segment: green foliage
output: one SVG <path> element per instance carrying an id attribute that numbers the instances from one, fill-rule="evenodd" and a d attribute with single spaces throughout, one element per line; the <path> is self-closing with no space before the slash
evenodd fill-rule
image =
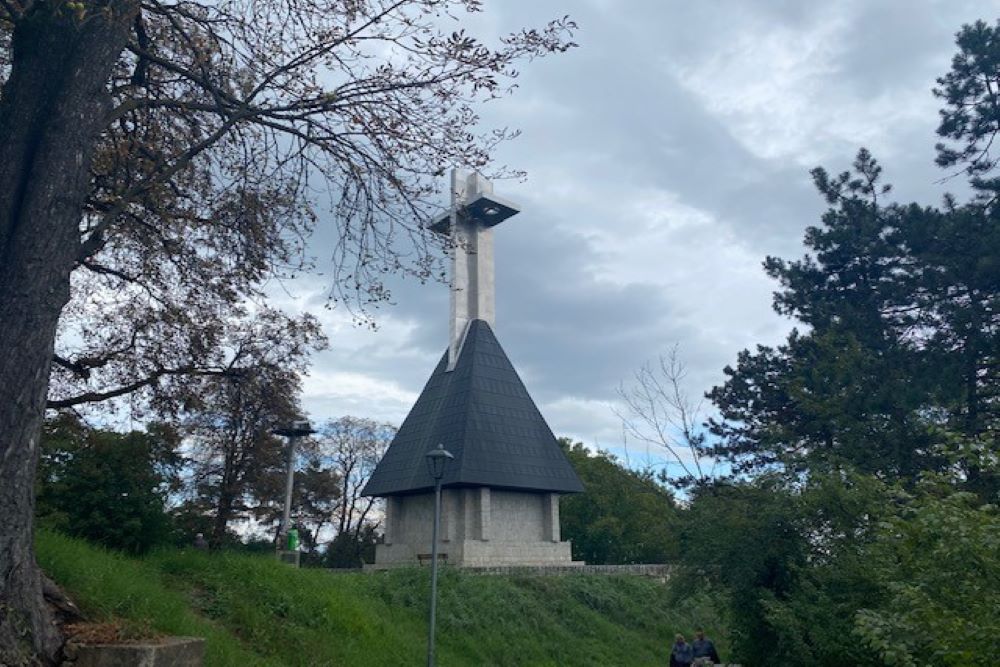
<path id="1" fill-rule="evenodd" d="M 368 523 L 362 525 L 355 531 L 340 533 L 328 544 L 321 561 L 324 567 L 335 568 L 360 568 L 366 563 L 373 563 L 375 559 L 375 546 L 379 536 L 375 525 Z"/>
<path id="2" fill-rule="evenodd" d="M 898 492 L 896 511 L 881 524 L 875 539 L 865 552 L 865 562 L 885 595 L 883 605 L 866 604 L 856 617 L 857 634 L 891 666 L 938 666 L 993 665 L 1000 652 L 1000 512 L 995 504 L 985 504 L 974 494 L 955 489 L 955 480 L 934 474 L 925 476 L 913 493 Z"/>
<path id="3" fill-rule="evenodd" d="M 996 92 L 1000 87 L 1000 30 L 981 21 L 961 28 L 957 41 L 959 52 L 934 93 L 945 101 L 938 134 L 956 143 L 937 145 L 940 166 L 963 165 L 980 195 L 963 206 L 947 195 L 941 208 L 886 202 L 881 167 L 867 150 L 861 148 L 851 170 L 834 175 L 819 167 L 812 172 L 815 185 L 829 206 L 819 225 L 805 229 L 806 257 L 792 261 L 768 256 L 763 267 L 782 287 L 774 296 L 774 310 L 803 324 L 782 345 L 741 351 L 735 366 L 725 368 L 726 382 L 708 393 L 721 415 L 708 424 L 717 439 L 713 452 L 730 463 L 739 481 L 696 489 L 681 517 L 681 558 L 693 586 L 706 579 L 728 592 L 737 658 L 752 664 L 811 665 L 986 665 L 1000 656 L 1000 548 L 996 503 L 1000 495 L 1000 468 L 996 465 L 1000 404 L 1000 179 L 985 177 L 1000 163 L 992 146 L 1000 130 Z"/>
<path id="4" fill-rule="evenodd" d="M 935 95 L 944 100 L 946 107 L 941 113 L 941 120 L 937 132 L 940 136 L 960 143 L 957 149 L 940 142 L 937 146 L 937 164 L 946 167 L 963 164 L 975 187 L 995 193 L 1000 187 L 1000 180 L 981 178 L 998 164 L 998 159 L 989 151 L 1000 128 L 1000 109 L 996 102 L 997 91 L 1000 86 L 1000 20 L 994 28 L 981 20 L 962 27 L 955 38 L 959 51 L 953 58 L 951 71 L 937 80 L 939 87 L 934 90 Z"/>
<path id="5" fill-rule="evenodd" d="M 878 589 L 859 549 L 867 542 L 885 497 L 883 484 L 859 475 L 818 476 L 806 484 L 791 484 L 781 476 L 761 476 L 752 482 L 715 485 L 699 489 L 682 515 L 681 543 L 685 580 L 692 591 L 705 585 L 727 591 L 736 659 L 751 664 L 829 666 L 878 664 L 874 653 L 852 635 L 855 610 L 878 600 Z"/>
<path id="6" fill-rule="evenodd" d="M 206 636 L 208 644 L 207 664 L 220 667 L 259 665 L 335 665 L 394 666 L 420 664 L 424 657 L 429 573 L 427 569 L 406 569 L 377 573 L 334 573 L 312 569 L 298 570 L 279 564 L 270 557 L 177 550 L 158 551 L 137 562 L 43 530 L 37 544 L 41 564 L 95 620 L 121 618 L 167 633 Z M 691 596 L 671 596 L 667 585 L 649 578 L 582 575 L 553 577 L 481 576 L 445 567 L 439 582 L 438 652 L 441 665 L 552 665 L 597 666 L 665 664 L 672 634 L 703 626 L 726 655 L 730 647 L 718 600 L 704 590 Z"/>
<path id="7" fill-rule="evenodd" d="M 926 473 L 917 484 L 889 483 L 873 476 L 839 472 L 791 482 L 784 476 L 763 476 L 742 484 L 719 484 L 698 490 L 680 517 L 683 579 L 694 591 L 706 580 L 713 589 L 727 591 L 735 658 L 749 663 L 836 667 L 840 665 L 987 665 L 997 655 L 1000 618 L 1000 515 L 996 506 L 965 490 L 965 469 L 995 474 L 998 456 L 990 447 L 968 439 L 945 437 L 934 453 L 948 463 L 948 473 Z"/>
<path id="8" fill-rule="evenodd" d="M 775 652 L 777 635 L 767 622 L 763 604 L 764 595 L 782 596 L 790 589 L 792 567 L 804 561 L 806 546 L 798 530 L 794 499 L 777 480 L 763 479 L 747 484 L 721 484 L 697 489 L 680 520 L 680 562 L 683 567 L 681 580 L 690 594 L 707 587 L 726 590 L 732 621 L 734 651 L 738 659 L 753 664 L 769 664 Z"/>
<path id="9" fill-rule="evenodd" d="M 660 563 L 673 561 L 677 551 L 677 542 L 672 524 L 677 516 L 672 494 L 658 482 L 650 472 L 638 472 L 625 467 L 607 452 L 590 453 L 582 444 L 562 439 L 561 444 L 585 487 L 584 493 L 562 497 L 560 511 L 563 538 L 571 540 L 575 558 L 591 564 Z"/>
<path id="10" fill-rule="evenodd" d="M 877 655 L 863 644 L 853 632 L 853 620 L 856 610 L 865 605 L 877 605 L 881 598 L 880 589 L 866 560 L 864 550 L 892 498 L 884 484 L 872 477 L 850 474 L 815 476 L 808 484 L 785 491 L 795 515 L 794 523 L 803 558 L 789 565 L 784 591 L 762 590 L 760 597 L 764 622 L 773 634 L 774 644 L 769 650 L 778 657 L 781 664 L 837 667 L 844 664 L 859 665 L 879 665 Z"/>
<path id="11" fill-rule="evenodd" d="M 82 537 L 107 547 L 134 553 L 142 553 L 157 545 L 168 543 L 172 538 L 170 521 L 163 507 L 178 461 L 174 451 L 179 441 L 171 429 L 158 425 L 151 425 L 147 432 L 120 433 L 91 429 L 71 417 L 62 416 L 47 423 L 42 441 L 42 452 L 38 476 L 37 515 L 47 525 L 72 535 Z"/>

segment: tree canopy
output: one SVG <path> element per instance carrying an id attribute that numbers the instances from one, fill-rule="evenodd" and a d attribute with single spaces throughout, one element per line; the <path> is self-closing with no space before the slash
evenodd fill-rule
<path id="1" fill-rule="evenodd" d="M 819 167 L 811 172 L 817 189 L 830 206 L 819 226 L 808 226 L 804 240 L 810 254 L 797 261 L 768 257 L 764 269 L 783 287 L 774 297 L 774 310 L 799 321 L 805 329 L 793 331 L 784 345 L 740 352 L 736 366 L 726 368 L 727 381 L 708 393 L 722 416 L 711 423 L 712 432 L 723 440 L 716 452 L 744 471 L 776 465 L 800 469 L 820 463 L 848 463 L 871 472 L 912 477 L 921 470 L 942 465 L 929 448 L 938 427 L 996 444 L 1000 406 L 1000 216 L 997 205 L 998 180 L 989 174 L 998 163 L 992 145 L 1000 125 L 995 99 L 1000 81 L 1000 26 L 979 21 L 962 27 L 956 38 L 958 53 L 933 92 L 945 105 L 940 114 L 938 164 L 944 167 L 961 166 L 980 195 L 965 204 L 946 194 L 940 207 L 886 201 L 892 188 L 883 182 L 882 168 L 867 150 L 860 150 L 851 170 L 834 175 Z M 969 470 L 970 483 L 995 491 L 996 480 L 982 480 L 976 470 Z"/>
<path id="2" fill-rule="evenodd" d="M 1000 113 L 996 101 L 1000 82 L 1000 20 L 992 27 L 984 21 L 978 20 L 971 24 L 963 26 L 956 36 L 958 51 L 953 58 L 950 71 L 937 80 L 938 86 L 932 92 L 947 105 L 940 111 L 940 123 L 937 129 L 938 136 L 952 141 L 937 143 L 937 164 L 943 167 L 963 166 L 973 186 L 982 192 L 987 202 L 995 197 L 1000 188 L 1000 178 L 987 176 L 997 165 L 1000 159 L 992 145 L 1000 129 Z"/>
<path id="3" fill-rule="evenodd" d="M 560 512 L 563 539 L 571 540 L 574 558 L 594 564 L 666 563 L 676 556 L 678 547 L 673 523 L 676 513 L 673 495 L 651 471 L 635 471 L 625 466 L 608 452 L 591 452 L 583 444 L 563 438 L 559 441 L 585 488 L 583 493 L 562 497 Z"/>
<path id="4" fill-rule="evenodd" d="M 503 95 L 511 89 L 517 60 L 571 47 L 569 19 L 510 36 L 494 50 L 461 31 L 448 34 L 439 30 L 440 18 L 478 10 L 478 2 L 378 1 L 364 3 L 333 1 L 300 5 L 277 2 L 135 3 L 125 46 L 110 74 L 110 103 L 91 165 L 72 277 L 73 296 L 61 314 L 50 407 L 87 404 L 139 390 L 162 400 L 184 390 L 178 379 L 195 372 L 226 372 L 226 336 L 247 317 L 246 301 L 261 300 L 265 285 L 310 268 L 303 244 L 319 219 L 336 227 L 331 296 L 361 309 L 390 299 L 383 276 L 402 272 L 425 280 L 442 274 L 437 262 L 438 239 L 424 231 L 423 223 L 438 209 L 439 176 L 452 164 L 485 169 L 493 146 L 516 133 L 505 128 L 478 131 L 473 103 Z M 43 13 L 46 3 L 28 3 L 22 11 L 10 5 L 12 24 Z M 100 4 L 80 9 L 81 26 L 99 20 Z M 284 316 L 284 327 L 302 325 Z"/>

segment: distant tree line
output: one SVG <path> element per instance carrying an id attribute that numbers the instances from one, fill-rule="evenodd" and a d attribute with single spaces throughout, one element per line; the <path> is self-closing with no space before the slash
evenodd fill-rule
<path id="1" fill-rule="evenodd" d="M 36 510 L 40 520 L 50 527 L 127 553 L 140 554 L 162 546 L 191 546 L 197 533 L 204 534 L 211 548 L 273 549 L 284 497 L 286 443 L 266 427 L 239 432 L 227 420 L 234 416 L 212 413 L 220 432 L 205 438 L 202 419 L 176 425 L 154 422 L 141 431 L 123 433 L 92 427 L 67 412 L 46 421 L 38 479 Z M 300 443 L 291 515 L 302 538 L 305 563 L 333 567 L 357 567 L 372 559 L 381 516 L 374 499 L 361 497 L 360 491 L 394 433 L 394 428 L 366 419 L 344 417 L 321 424 L 318 434 Z M 242 425 L 253 408 L 239 402 L 238 420 Z"/>
<path id="2" fill-rule="evenodd" d="M 160 544 L 189 545 L 200 532 L 212 548 L 273 548 L 285 493 L 287 441 L 274 430 L 301 417 L 301 377 L 312 354 L 328 344 L 316 320 L 309 315 L 295 320 L 265 307 L 250 316 L 230 322 L 216 343 L 218 369 L 186 372 L 182 383 L 157 383 L 156 391 L 144 394 L 137 388 L 125 395 L 129 417 L 154 417 L 143 430 L 124 434 L 88 425 L 88 417 L 114 414 L 115 398 L 101 395 L 94 410 L 82 411 L 72 401 L 60 407 L 45 421 L 38 481 L 38 514 L 63 531 L 138 554 Z M 350 416 L 320 424 L 317 435 L 303 440 L 298 447 L 292 513 L 309 563 L 351 567 L 360 565 L 363 555 L 372 553 L 379 517 L 370 500 L 360 498 L 360 489 L 395 431 L 392 427 Z"/>

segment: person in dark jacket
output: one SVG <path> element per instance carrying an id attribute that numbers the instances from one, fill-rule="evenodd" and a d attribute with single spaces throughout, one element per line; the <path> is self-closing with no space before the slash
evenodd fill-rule
<path id="1" fill-rule="evenodd" d="M 686 642 L 682 634 L 677 634 L 675 638 L 675 642 L 672 648 L 670 659 L 670 667 L 689 667 L 694 659 L 692 646 Z"/>
<path id="2" fill-rule="evenodd" d="M 703 630 L 700 627 L 696 632 L 696 637 L 691 645 L 694 661 L 697 665 L 699 661 L 703 664 L 709 664 L 713 665 L 721 663 L 720 659 L 713 642 L 706 638 Z"/>

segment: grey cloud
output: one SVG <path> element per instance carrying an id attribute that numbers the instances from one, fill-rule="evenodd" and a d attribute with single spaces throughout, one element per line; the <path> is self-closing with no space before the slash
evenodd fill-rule
<path id="1" fill-rule="evenodd" d="M 515 96 L 483 107 L 484 124 L 522 127 L 524 136 L 499 150 L 498 160 L 529 171 L 526 183 L 497 182 L 497 192 L 522 203 L 525 211 L 496 230 L 498 336 L 538 402 L 552 407 L 555 432 L 614 440 L 614 420 L 602 406 L 642 363 L 678 342 L 690 369 L 691 394 L 698 394 L 720 380 L 722 366 L 733 361 L 739 348 L 778 339 L 790 324 L 766 312 L 766 303 L 749 315 L 746 309 L 691 310 L 711 285 L 691 283 L 683 304 L 664 284 L 665 266 L 627 267 L 630 280 L 609 280 L 606 273 L 616 271 L 602 237 L 648 233 L 628 218 L 629 198 L 646 188 L 670 194 L 678 204 L 706 213 L 713 223 L 668 239 L 708 249 L 725 233 L 758 265 L 765 255 L 799 256 L 804 227 L 817 223 L 825 205 L 812 188 L 807 167 L 788 158 L 765 159 L 748 151 L 733 123 L 713 113 L 675 78 L 671 64 L 696 65 L 737 38 L 748 21 L 810 31 L 819 20 L 818 5 L 791 0 L 762 2 L 634 2 L 542 3 L 522 1 L 485 3 L 490 20 L 482 24 L 503 32 L 569 12 L 580 23 L 579 50 L 526 65 Z M 1000 3 L 926 3 L 916 12 L 908 1 L 834 5 L 852 19 L 828 78 L 814 83 L 843 97 L 846 106 L 888 91 L 902 99 L 918 99 L 946 69 L 959 24 L 1000 9 Z M 317 369 L 360 373 L 417 393 L 447 344 L 448 287 L 394 278 L 390 283 L 396 304 L 383 310 L 387 328 L 362 342 L 332 340 L 332 350 L 316 360 Z M 900 199 L 937 203 L 945 189 L 961 190 L 961 183 L 937 184 L 943 174 L 933 166 L 934 112 L 926 118 L 901 117 L 880 136 L 886 172 Z M 814 147 L 819 163 L 836 172 L 848 167 L 859 144 L 850 138 Z M 808 104 L 801 122 L 838 121 L 847 110 Z M 722 284 L 739 279 L 720 254 L 717 265 L 703 267 Z M 324 410 L 362 410 L 365 396 L 349 400 L 321 402 Z M 371 398 L 381 411 L 398 410 L 398 422 L 408 407 Z M 314 255 L 327 256 L 322 232 L 313 240 Z"/>
<path id="2" fill-rule="evenodd" d="M 665 341 L 689 336 L 693 333 L 671 323 L 673 308 L 656 286 L 648 284 L 615 285 L 594 279 L 588 272 L 588 252 L 584 243 L 553 228 L 530 238 L 512 235 L 497 242 L 498 260 L 498 337 L 516 364 L 532 378 L 531 387 L 543 401 L 566 395 L 595 399 L 606 399 L 613 396 L 615 387 L 626 373 Z M 517 265 L 509 260 L 505 266 L 504 259 L 517 257 Z"/>

